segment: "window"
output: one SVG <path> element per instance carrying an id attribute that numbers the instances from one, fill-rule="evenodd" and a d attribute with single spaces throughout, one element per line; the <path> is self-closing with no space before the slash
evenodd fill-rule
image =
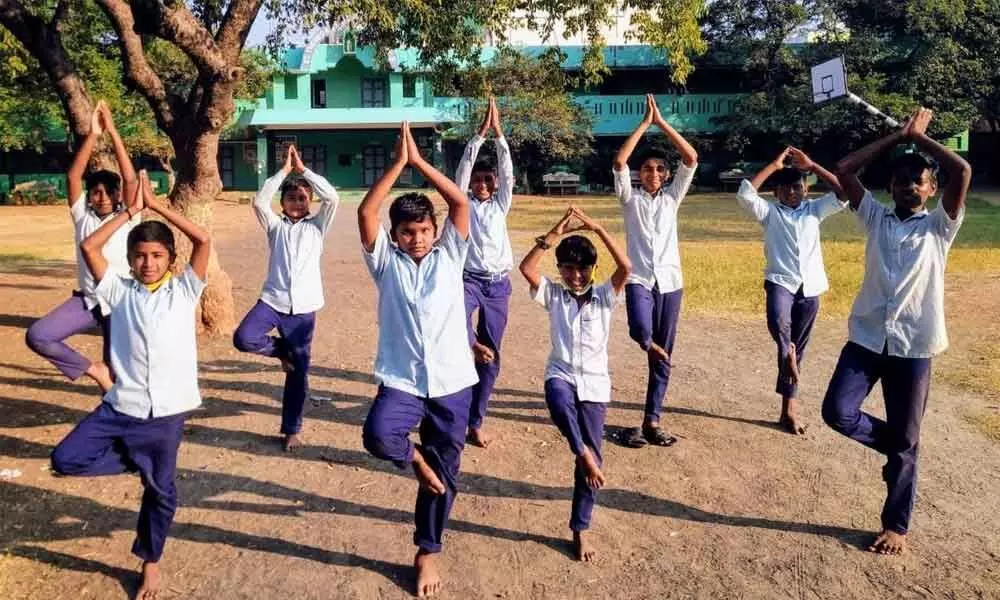
<path id="1" fill-rule="evenodd" d="M 378 146 L 368 146 L 363 149 L 363 180 L 365 186 L 372 186 L 384 173 L 386 162 L 386 151 L 384 147 Z"/>
<path id="2" fill-rule="evenodd" d="M 349 32 L 350 33 L 345 34 L 343 40 L 343 49 L 345 54 L 355 54 L 356 50 L 356 38 L 354 34 Z"/>
<path id="3" fill-rule="evenodd" d="M 311 80 L 312 104 L 312 108 L 326 108 L 327 101 L 326 92 L 326 80 L 323 78 L 314 78 Z"/>
<path id="4" fill-rule="evenodd" d="M 385 80 L 380 78 L 376 79 L 372 78 L 367 78 L 362 80 L 362 107 L 387 107 L 386 96 L 386 89 Z"/>
<path id="5" fill-rule="evenodd" d="M 301 149 L 301 157 L 305 166 L 310 170 L 321 175 L 325 175 L 326 171 L 326 162 L 327 154 L 325 146 L 303 146 Z"/>
<path id="6" fill-rule="evenodd" d="M 416 75 L 404 74 L 403 77 L 403 98 L 416 98 Z"/>
<path id="7" fill-rule="evenodd" d="M 234 172 L 234 150 L 231 144 L 220 145 L 219 152 L 219 170 L 223 188 L 230 189 L 233 187 Z"/>
<path id="8" fill-rule="evenodd" d="M 297 99 L 297 90 L 298 78 L 294 75 L 284 75 L 284 96 L 286 100 L 293 100 Z"/>

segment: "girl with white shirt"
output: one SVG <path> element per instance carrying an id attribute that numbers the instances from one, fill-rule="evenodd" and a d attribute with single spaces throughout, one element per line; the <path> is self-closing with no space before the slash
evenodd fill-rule
<path id="1" fill-rule="evenodd" d="M 812 160 L 801 150 L 789 147 L 750 180 L 744 180 L 737 195 L 737 202 L 763 226 L 767 262 L 765 272 L 766 313 L 768 329 L 777 346 L 778 375 L 775 390 L 783 398 L 779 424 L 792 434 L 804 434 L 806 426 L 798 415 L 798 386 L 801 364 L 819 308 L 819 296 L 829 288 L 821 252 L 819 226 L 824 219 L 843 210 L 842 191 L 836 177 Z M 809 187 L 805 177 L 808 172 L 814 173 L 831 188 L 831 192 L 813 200 L 806 198 Z M 773 183 L 776 203 L 767 202 L 757 194 L 760 187 L 769 180 Z"/>
<path id="2" fill-rule="evenodd" d="M 536 238 L 536 244 L 521 262 L 520 269 L 529 284 L 533 299 L 549 312 L 552 349 L 545 370 L 545 399 L 553 421 L 567 439 L 576 459 L 570 526 L 576 559 L 590 563 L 597 553 L 584 532 L 589 528 L 597 490 L 604 485 L 601 450 L 605 415 L 611 392 L 607 350 L 613 306 L 622 302 L 622 292 L 631 270 L 631 261 L 605 229 L 577 208 L 571 206 L 561 220 L 546 235 Z M 608 281 L 596 286 L 592 280 L 598 254 L 592 242 L 584 236 L 575 235 L 564 238 L 555 250 L 561 285 L 541 276 L 539 264 L 544 253 L 563 235 L 578 230 L 592 231 L 598 235 L 615 260 L 617 268 Z M 580 225 L 569 225 L 574 218 Z"/>
<path id="3" fill-rule="evenodd" d="M 85 374 L 95 381 L 103 393 L 110 389 L 113 379 L 109 364 L 109 307 L 99 299 L 95 291 L 95 283 L 77 247 L 78 289 L 63 303 L 31 325 L 26 332 L 26 342 L 30 349 L 49 361 L 71 381 Z M 70 214 L 74 223 L 75 238 L 77 245 L 117 214 L 122 206 L 120 200 L 123 190 L 126 198 L 131 198 L 136 188 L 135 172 L 127 151 L 118 133 L 108 108 L 103 101 L 99 101 L 92 115 L 90 131 L 79 148 L 66 175 Z M 121 176 L 108 170 L 96 170 L 85 177 L 85 192 L 81 185 L 84 173 L 99 139 L 104 131 L 109 133 Z M 137 214 L 108 240 L 103 249 L 104 256 L 116 268 L 127 272 L 126 239 L 129 231 L 141 221 L 141 215 Z M 65 343 L 65 339 L 96 327 L 102 330 L 103 360 L 91 361 Z"/>
<path id="4" fill-rule="evenodd" d="M 254 200 L 253 209 L 267 236 L 270 250 L 267 276 L 258 301 L 243 319 L 232 337 L 237 350 L 278 358 L 286 374 L 282 400 L 282 418 L 280 431 L 283 435 L 283 449 L 290 451 L 299 445 L 305 402 L 308 392 L 308 372 L 311 360 L 311 344 L 315 328 L 316 314 L 324 305 L 323 286 L 320 265 L 326 236 L 333 222 L 339 202 L 338 193 L 325 178 L 305 167 L 295 147 L 290 146 L 282 169 L 266 181 Z M 280 186 L 282 215 L 275 214 L 270 203 Z M 315 214 L 309 213 L 313 192 L 320 198 L 320 208 Z M 279 336 L 270 336 L 271 330 L 277 330 Z M 288 178 L 294 172 L 302 177 Z"/>
<path id="5" fill-rule="evenodd" d="M 195 312 L 204 289 L 211 244 L 209 234 L 183 216 L 168 209 L 155 198 L 144 170 L 140 175 L 141 193 L 136 193 L 130 206 L 113 217 L 80 244 L 83 256 L 97 284 L 96 293 L 109 307 L 114 326 L 111 331 L 111 364 L 117 378 L 98 408 L 82 420 L 55 448 L 51 457 L 53 471 L 61 475 L 96 476 L 138 471 L 144 487 L 133 553 L 143 560 L 141 584 L 136 599 L 153 600 L 162 586 L 159 562 L 177 504 L 175 477 L 178 450 L 186 415 L 201 404 L 197 378 L 197 358 Z M 113 270 L 101 251 L 109 239 L 145 207 L 159 214 L 166 222 L 183 232 L 192 242 L 191 262 L 178 277 L 168 270 L 176 257 L 173 232 L 162 221 L 146 221 L 129 232 L 127 251 L 131 275 Z"/>
<path id="6" fill-rule="evenodd" d="M 436 558 L 442 549 L 442 537 L 456 493 L 460 461 L 466 437 L 473 386 L 478 380 L 465 324 L 463 273 L 469 248 L 470 211 L 466 194 L 422 157 L 407 124 L 403 122 L 394 161 L 366 195 L 357 211 L 364 258 L 378 291 L 378 343 L 374 371 L 380 385 L 363 427 L 363 444 L 376 457 L 394 462 L 400 468 L 412 467 L 420 484 L 416 502 L 414 543 L 418 549 L 414 560 L 418 598 L 436 594 L 442 586 Z M 436 241 L 438 230 L 433 204 L 425 194 L 410 193 L 397 197 L 389 208 L 390 229 L 388 233 L 380 224 L 381 206 L 406 166 L 414 167 L 443 197 L 448 206 L 448 216 Z M 419 424 L 420 446 L 413 444 L 408 433 Z"/>

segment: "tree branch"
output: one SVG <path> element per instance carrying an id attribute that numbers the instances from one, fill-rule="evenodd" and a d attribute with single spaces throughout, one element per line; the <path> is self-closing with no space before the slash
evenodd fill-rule
<path id="1" fill-rule="evenodd" d="M 216 37 L 217 44 L 229 64 L 236 64 L 253 22 L 259 11 L 263 0 L 231 0 Z"/>
<path id="2" fill-rule="evenodd" d="M 92 105 L 83 82 L 78 76 L 63 46 L 58 29 L 59 20 L 65 15 L 66 3 L 60 2 L 56 8 L 55 17 L 52 22 L 48 23 L 27 11 L 19 0 L 0 0 L 0 22 L 25 48 L 39 63 L 50 79 L 63 106 L 72 131 L 76 140 L 81 140 L 89 133 Z"/>
<path id="3" fill-rule="evenodd" d="M 131 5 L 136 31 L 143 34 L 155 35 L 175 45 L 186 54 L 202 75 L 225 80 L 233 79 L 239 73 L 226 59 L 210 33 L 190 11 L 185 2 L 162 3 L 157 0 L 132 0 Z"/>
<path id="4" fill-rule="evenodd" d="M 135 31 L 135 20 L 129 5 L 125 0 L 96 0 L 112 24 L 118 37 L 123 60 L 123 79 L 126 85 L 139 91 L 147 101 L 156 117 L 158 126 L 164 131 L 169 133 L 175 124 L 175 115 L 171 101 L 161 79 L 146 60 L 140 36 Z"/>

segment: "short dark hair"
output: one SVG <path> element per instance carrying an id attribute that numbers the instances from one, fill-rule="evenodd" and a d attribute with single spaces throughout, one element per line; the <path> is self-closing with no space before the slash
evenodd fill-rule
<path id="1" fill-rule="evenodd" d="M 583 268 L 592 266 L 596 264 L 598 256 L 596 247 L 588 238 L 581 235 L 572 235 L 563 239 L 558 245 L 555 251 L 557 265 L 576 266 Z"/>
<path id="2" fill-rule="evenodd" d="M 300 187 L 306 189 L 311 197 L 312 195 L 312 187 L 306 179 L 302 177 L 292 177 L 285 180 L 280 188 L 281 198 L 283 199 L 286 192 L 293 190 Z"/>
<path id="3" fill-rule="evenodd" d="M 640 166 L 649 160 L 660 160 L 664 162 L 668 169 L 670 168 L 668 157 L 665 151 L 658 148 L 649 148 L 640 155 L 638 165 Z"/>
<path id="4" fill-rule="evenodd" d="M 807 177 L 806 173 L 793 167 L 784 167 L 771 175 L 771 182 L 777 187 L 794 185 L 800 182 L 804 182 Z"/>
<path id="5" fill-rule="evenodd" d="M 127 238 L 127 251 L 129 256 L 140 242 L 155 242 L 161 244 L 169 251 L 171 262 L 176 258 L 175 240 L 174 235 L 170 228 L 162 222 L 149 220 L 142 222 L 130 231 Z"/>
<path id="6" fill-rule="evenodd" d="M 922 153 L 918 152 L 908 152 L 900 155 L 891 162 L 891 177 L 894 178 L 901 176 L 915 179 L 920 177 L 924 170 L 928 170 L 933 181 L 937 184 L 937 175 L 938 168 L 936 163 L 931 159 Z"/>
<path id="7" fill-rule="evenodd" d="M 496 167 L 491 160 L 486 158 L 482 158 L 475 162 L 472 169 L 472 173 L 483 172 L 496 173 Z"/>
<path id="8" fill-rule="evenodd" d="M 416 192 L 410 192 L 397 197 L 390 206 L 389 211 L 390 226 L 393 231 L 401 224 L 409 222 L 419 222 L 429 218 L 436 231 L 437 225 L 435 212 L 433 204 L 429 197 L 424 194 Z"/>
<path id="9" fill-rule="evenodd" d="M 121 177 L 116 173 L 112 171 L 104 169 L 100 169 L 92 172 L 86 176 L 85 183 L 85 187 L 88 192 L 101 183 L 107 192 L 112 193 L 120 189 L 121 181 Z"/>

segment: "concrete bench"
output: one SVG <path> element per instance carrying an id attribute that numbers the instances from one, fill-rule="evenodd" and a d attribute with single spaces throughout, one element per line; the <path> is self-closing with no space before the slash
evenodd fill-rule
<path id="1" fill-rule="evenodd" d="M 580 185 L 580 176 L 572 173 L 559 172 L 546 174 L 542 177 L 543 183 L 546 189 L 546 194 L 551 195 L 554 190 L 558 190 L 560 195 L 565 195 L 567 191 L 572 194 L 577 193 Z"/>

